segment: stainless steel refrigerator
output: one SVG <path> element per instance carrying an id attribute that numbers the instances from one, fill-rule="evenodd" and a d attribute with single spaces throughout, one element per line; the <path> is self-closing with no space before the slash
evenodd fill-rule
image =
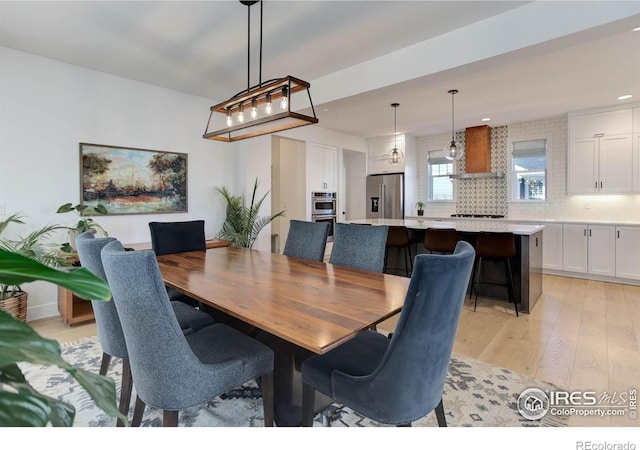
<path id="1" fill-rule="evenodd" d="M 366 192 L 367 198 L 367 208 L 366 219 L 404 219 L 404 174 L 399 173 L 397 174 L 391 174 L 371 175 L 367 176 Z"/>

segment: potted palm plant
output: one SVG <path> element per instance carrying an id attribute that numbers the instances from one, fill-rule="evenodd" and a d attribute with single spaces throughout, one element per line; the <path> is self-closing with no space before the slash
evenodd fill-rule
<path id="1" fill-rule="evenodd" d="M 422 201 L 418 201 L 416 204 L 416 205 L 418 216 L 423 216 L 424 214 L 424 209 L 425 203 Z"/>
<path id="2" fill-rule="evenodd" d="M 99 232 L 104 236 L 108 236 L 108 234 L 102 226 L 90 217 L 88 217 L 89 212 L 85 212 L 88 208 L 92 214 L 103 215 L 109 214 L 106 208 L 103 204 L 98 204 L 94 207 L 90 208 L 86 205 L 80 204 L 74 205 L 71 203 L 65 203 L 58 208 L 56 213 L 67 213 L 73 211 L 79 214 L 79 219 L 73 227 L 67 227 L 69 231 L 69 242 L 62 244 L 61 248 L 62 252 L 71 253 L 75 252 L 75 240 L 78 235 L 86 231 Z"/>
<path id="3" fill-rule="evenodd" d="M 127 418 L 117 410 L 115 382 L 110 378 L 79 369 L 66 362 L 62 357 L 59 342 L 41 337 L 31 326 L 0 310 L 0 404 L 0 427 L 33 426 L 72 426 L 75 416 L 75 409 L 73 405 L 43 394 L 34 389 L 25 378 L 19 365 L 23 363 L 44 364 L 54 364 L 67 371 L 88 393 L 97 406 L 110 416 L 119 418 L 126 422 Z M 0 281 L 2 285 L 15 286 L 34 281 L 47 281 L 69 289 L 82 298 L 108 301 L 111 295 L 106 282 L 86 269 L 76 269 L 68 272 L 55 269 L 20 254 L 0 249 Z"/>
<path id="4" fill-rule="evenodd" d="M 285 209 L 269 216 L 259 216 L 259 211 L 262 204 L 269 192 L 268 190 L 261 198 L 256 199 L 258 184 L 258 179 L 256 178 L 253 189 L 250 206 L 246 206 L 242 196 L 233 196 L 225 186 L 216 187 L 217 192 L 222 196 L 226 203 L 226 217 L 222 229 L 218 234 L 218 238 L 230 241 L 232 246 L 241 247 L 252 248 L 259 234 L 263 228 L 276 218 L 284 215 Z"/>
<path id="5" fill-rule="evenodd" d="M 0 237 L 0 249 L 18 254 L 51 267 L 66 265 L 65 259 L 60 256 L 55 245 L 47 243 L 46 240 L 57 230 L 67 228 L 60 225 L 47 225 L 26 235 L 13 238 Z M 21 284 L 17 282 L 0 282 L 0 310 L 5 311 L 22 321 L 26 321 L 28 293 L 21 289 Z M 10 224 L 24 224 L 22 215 L 16 212 L 0 223 L 0 235 L 1 235 Z"/>

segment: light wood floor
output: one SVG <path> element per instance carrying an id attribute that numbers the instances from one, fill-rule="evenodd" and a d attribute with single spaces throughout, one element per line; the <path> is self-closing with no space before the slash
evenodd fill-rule
<path id="1" fill-rule="evenodd" d="M 487 299 L 479 299 L 477 311 L 473 313 L 473 301 L 466 300 L 459 325 L 453 353 L 483 361 L 521 373 L 571 391 L 584 390 L 610 393 L 626 391 L 632 388 L 640 391 L 640 287 L 548 275 L 543 276 L 543 294 L 531 313 L 515 317 L 512 305 Z M 39 333 L 62 342 L 68 342 L 87 336 L 98 335 L 95 323 L 68 327 L 58 317 L 29 322 Z M 570 420 L 571 426 L 640 426 L 640 419 L 630 420 L 627 416 L 582 418 L 573 415 Z M 394 330 L 396 318 L 392 318 L 377 327 L 384 330 Z"/>

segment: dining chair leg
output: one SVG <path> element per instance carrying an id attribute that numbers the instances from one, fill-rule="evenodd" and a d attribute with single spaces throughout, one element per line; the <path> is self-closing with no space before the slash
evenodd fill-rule
<path id="1" fill-rule="evenodd" d="M 263 405 L 264 423 L 265 427 L 274 427 L 274 381 L 273 372 L 270 372 L 260 377 L 260 384 L 263 401 Z"/>
<path id="2" fill-rule="evenodd" d="M 302 427 L 313 427 L 314 408 L 315 394 L 315 389 L 308 385 L 303 382 L 302 401 Z"/>
<path id="3" fill-rule="evenodd" d="M 438 425 L 440 427 L 447 427 L 442 398 L 441 399 L 438 405 L 436 406 L 435 411 L 436 416 Z"/>
<path id="4" fill-rule="evenodd" d="M 106 375 L 111 359 L 111 355 L 109 355 L 103 352 L 102 356 L 101 365 L 99 371 L 99 375 L 104 376 Z"/>
<path id="5" fill-rule="evenodd" d="M 136 396 L 136 402 L 135 404 L 133 417 L 131 425 L 133 427 L 139 427 L 143 416 L 146 405 L 145 404 L 140 398 L 139 396 Z"/>
<path id="6" fill-rule="evenodd" d="M 409 258 L 408 254 L 409 252 L 409 248 L 407 247 L 404 248 L 405 264 L 405 273 L 408 278 L 409 276 Z"/>
<path id="7" fill-rule="evenodd" d="M 473 267 L 472 272 L 470 279 L 469 294 L 469 299 L 473 298 L 472 297 L 474 286 L 477 267 L 478 261 L 478 257 L 476 257 Z"/>
<path id="8" fill-rule="evenodd" d="M 477 271 L 474 285 L 475 293 L 474 312 L 476 311 L 478 296 L 478 289 L 479 281 L 481 273 L 482 257 L 478 258 Z"/>
<path id="9" fill-rule="evenodd" d="M 506 273 L 508 290 L 509 300 L 513 301 L 515 309 L 516 317 L 519 317 L 518 306 L 516 301 L 515 294 L 513 279 L 510 262 L 507 257 L 505 260 L 505 269 Z"/>
<path id="10" fill-rule="evenodd" d="M 163 410 L 163 427 L 177 427 L 178 425 L 178 411 Z"/>
<path id="11" fill-rule="evenodd" d="M 119 405 L 119 410 L 123 415 L 128 416 L 129 407 L 131 398 L 132 388 L 133 383 L 130 365 L 130 362 L 128 358 L 122 358 L 122 377 L 120 398 Z M 121 419 L 118 419 L 116 423 L 117 428 L 125 426 Z"/>

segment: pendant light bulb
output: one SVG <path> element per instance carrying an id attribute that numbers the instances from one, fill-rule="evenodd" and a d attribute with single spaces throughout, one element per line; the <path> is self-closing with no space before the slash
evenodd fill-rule
<path id="1" fill-rule="evenodd" d="M 394 147 L 388 154 L 387 159 L 390 164 L 395 165 L 399 164 L 403 157 L 402 152 L 398 150 L 397 145 L 397 108 L 399 105 L 399 103 L 392 103 L 391 105 L 394 109 Z"/>
<path id="2" fill-rule="evenodd" d="M 449 94 L 451 94 L 452 102 L 452 109 L 451 107 L 452 115 L 452 126 L 451 141 L 448 147 L 445 148 L 444 153 L 445 158 L 452 161 L 457 160 L 461 158 L 463 154 L 463 150 L 455 141 L 455 136 L 454 113 L 454 95 L 458 93 L 458 90 L 454 89 L 448 91 Z"/>
<path id="3" fill-rule="evenodd" d="M 288 109 L 288 89 L 286 86 L 282 88 L 282 93 L 281 104 L 280 106 L 282 110 L 284 110 Z"/>
<path id="4" fill-rule="evenodd" d="M 268 115 L 270 115 L 272 111 L 272 98 L 270 93 L 268 93 L 266 94 L 265 113 Z"/>
<path id="5" fill-rule="evenodd" d="M 242 104 L 239 105 L 238 122 L 240 123 L 244 123 L 244 108 Z"/>
<path id="6" fill-rule="evenodd" d="M 256 119 L 258 113 L 257 106 L 257 100 L 254 98 L 251 103 L 251 115 L 252 119 Z"/>
<path id="7" fill-rule="evenodd" d="M 232 108 L 228 107 L 225 109 L 227 110 L 226 117 L 226 124 L 228 127 L 232 126 L 232 120 L 231 109 Z"/>

